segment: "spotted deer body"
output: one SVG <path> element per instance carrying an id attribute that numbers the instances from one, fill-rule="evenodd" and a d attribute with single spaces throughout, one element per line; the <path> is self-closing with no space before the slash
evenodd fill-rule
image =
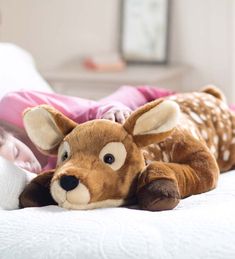
<path id="1" fill-rule="evenodd" d="M 210 88 L 202 92 L 180 94 L 155 101 L 145 105 L 133 113 L 123 125 L 104 120 L 97 120 L 78 125 L 54 109 L 44 105 L 26 111 L 24 118 L 25 126 L 30 138 L 41 151 L 48 154 L 58 154 L 58 163 L 55 170 L 38 176 L 27 186 L 20 198 L 22 207 L 52 204 L 52 199 L 61 206 L 70 209 L 88 209 L 101 207 L 118 206 L 129 203 L 133 199 L 137 198 L 140 208 L 150 210 L 163 210 L 175 208 L 181 198 L 208 191 L 216 187 L 219 173 L 227 170 L 233 167 L 235 163 L 235 116 L 229 109 L 223 100 L 222 95 L 217 89 Z M 40 192 L 47 192 L 48 201 L 42 201 L 40 197 Z"/>
<path id="2" fill-rule="evenodd" d="M 171 136 L 170 136 L 160 143 L 150 145 L 144 148 L 144 153 L 147 163 L 151 161 L 177 162 L 178 155 L 175 151 L 177 136 L 191 135 L 195 140 L 206 145 L 212 155 L 217 161 L 220 171 L 223 172 L 232 168 L 235 164 L 235 116 L 234 112 L 230 110 L 226 103 L 210 94 L 202 92 L 197 92 L 193 93 L 181 94 L 165 98 L 174 101 L 179 105 L 182 112 L 177 126 Z"/>

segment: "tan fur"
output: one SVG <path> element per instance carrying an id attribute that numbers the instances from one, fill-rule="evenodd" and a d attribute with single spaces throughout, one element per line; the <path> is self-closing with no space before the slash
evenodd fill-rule
<path id="1" fill-rule="evenodd" d="M 213 96 L 226 103 L 226 98 L 222 91 L 216 87 L 212 85 L 206 85 L 208 86 L 204 86 L 201 90 L 201 91 L 209 94 Z"/>
<path id="2" fill-rule="evenodd" d="M 34 138 L 34 142 L 37 148 L 43 153 L 47 155 L 52 155 L 57 153 L 58 146 L 61 142 L 64 136 L 70 132 L 77 124 L 73 121 L 68 118 L 64 115 L 60 113 L 55 113 L 53 108 L 48 105 L 42 105 L 25 110 L 23 119 L 26 131 L 31 139 L 35 131 L 36 131 L 36 137 L 38 138 L 33 137 Z M 43 113 L 41 118 L 40 113 L 39 113 L 42 108 L 47 111 L 49 116 L 47 118 Z M 51 145 L 50 149 L 44 149 L 49 144 Z M 31 125 L 34 124 L 34 127 L 28 127 L 28 125 Z M 40 130 L 38 132 L 37 130 L 40 126 Z M 47 138 L 52 135 L 51 139 Z"/>
<path id="3" fill-rule="evenodd" d="M 66 141 L 69 145 L 71 154 L 65 162 L 59 162 L 50 183 L 59 182 L 62 176 L 75 176 L 88 189 L 90 199 L 87 205 L 76 203 L 76 197 L 74 204 L 68 203 L 66 199 L 66 192 L 58 185 L 55 193 L 51 193 L 60 206 L 76 209 L 86 209 L 98 207 L 105 204 L 109 206 L 117 206 L 130 202 L 137 197 L 142 208 L 153 210 L 171 209 L 177 205 L 180 198 L 208 191 L 216 187 L 219 171 L 227 171 L 235 165 L 235 116 L 217 94 L 207 94 L 208 89 L 204 92 L 181 94 L 154 101 L 140 108 L 129 117 L 123 126 L 119 124 L 104 120 L 97 120 L 78 125 L 74 124 L 68 119 L 52 108 L 44 107 L 55 119 L 56 124 L 65 137 L 62 141 Z M 155 108 L 165 100 L 171 100 L 178 104 L 181 110 L 178 122 L 173 129 L 157 133 L 149 127 L 143 126 L 144 135 L 141 131 L 141 125 L 138 125 L 138 134 L 134 134 L 138 119 L 145 114 L 152 116 L 158 116 L 158 109 Z M 100 154 L 103 147 L 112 142 L 121 142 L 126 148 L 126 158 L 124 164 L 116 171 L 102 161 Z M 169 123 L 160 118 L 155 127 L 164 129 L 164 123 Z M 145 115 L 146 123 L 152 124 L 149 117 Z M 175 120 L 177 114 L 170 117 L 171 112 L 168 118 Z M 21 199 L 23 206 L 30 204 Z M 177 112 L 172 104 L 172 114 Z M 154 114 L 149 113 L 154 107 Z M 29 198 L 30 192 L 25 191 Z M 219 90 L 212 90 L 217 93 Z M 28 128 L 34 125 L 27 125 Z"/>

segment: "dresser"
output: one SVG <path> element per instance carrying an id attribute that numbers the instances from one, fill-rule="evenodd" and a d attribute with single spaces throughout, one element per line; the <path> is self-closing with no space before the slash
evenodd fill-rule
<path id="1" fill-rule="evenodd" d="M 80 66 L 74 66 L 76 65 L 58 69 L 45 71 L 40 71 L 43 76 L 54 89 L 58 93 L 96 100 L 110 94 L 123 85 L 130 85 L 134 86 L 145 85 L 156 86 L 164 88 L 169 88 L 176 91 L 180 91 L 181 90 L 184 78 L 191 68 L 183 65 L 147 65 L 149 66 L 137 65 L 127 66 L 124 70 L 116 72 L 100 72 L 89 70 Z"/>

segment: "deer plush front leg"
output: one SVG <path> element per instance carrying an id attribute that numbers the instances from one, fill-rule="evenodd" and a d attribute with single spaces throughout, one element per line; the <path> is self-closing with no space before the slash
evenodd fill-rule
<path id="1" fill-rule="evenodd" d="M 137 197 L 140 208 L 147 210 L 154 211 L 166 210 L 173 209 L 179 203 L 180 197 L 180 193 L 177 181 L 175 178 L 174 172 L 168 166 L 161 162 L 154 162 L 147 166 L 140 176 L 138 188 L 137 193 Z"/>
<path id="2" fill-rule="evenodd" d="M 139 181 L 137 193 L 140 208 L 154 211 L 161 210 L 166 210 L 174 208 L 178 203 L 180 198 L 184 198 L 194 194 L 197 194 L 208 191 L 215 188 L 218 179 L 219 169 L 215 160 L 205 145 L 188 135 L 180 136 L 174 144 L 174 149 L 172 152 L 172 158 L 175 163 L 157 162 L 153 162 L 149 164 L 139 177 Z"/>

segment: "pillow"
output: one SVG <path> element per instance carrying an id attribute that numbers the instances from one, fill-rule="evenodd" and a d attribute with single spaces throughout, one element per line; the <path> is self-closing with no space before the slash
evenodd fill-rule
<path id="1" fill-rule="evenodd" d="M 52 88 L 48 84 L 41 76 L 36 69 L 34 61 L 32 57 L 29 53 L 17 46 L 13 44 L 7 43 L 0 43 L 0 99 L 7 93 L 13 91 L 17 91 L 22 89 L 29 90 L 35 90 L 48 92 L 52 92 Z"/>
<path id="2" fill-rule="evenodd" d="M 24 189 L 26 184 L 33 179 L 36 175 L 20 168 L 15 165 L 11 162 L 7 160 L 0 156 L 0 208 L 3 209 L 8 210 L 17 209 L 19 206 L 19 196 Z"/>

